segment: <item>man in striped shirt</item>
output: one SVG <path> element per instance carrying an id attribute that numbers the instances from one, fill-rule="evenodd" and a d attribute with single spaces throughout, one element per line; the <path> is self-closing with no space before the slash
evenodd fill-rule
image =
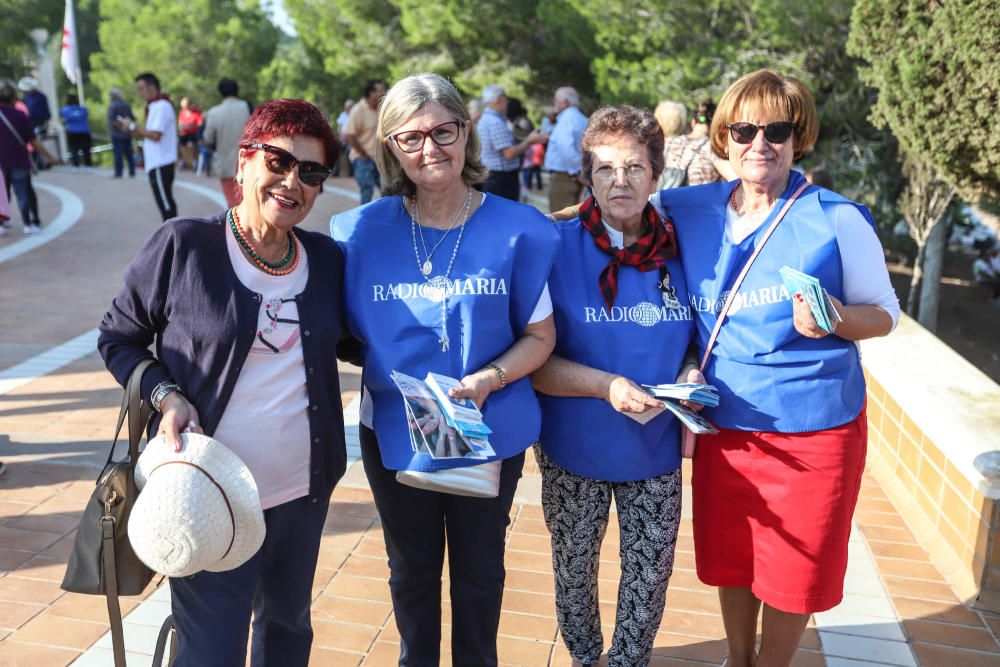
<path id="1" fill-rule="evenodd" d="M 520 184 L 518 174 L 523 153 L 533 144 L 543 142 L 547 139 L 547 135 L 536 131 L 531 132 L 522 142 L 516 143 L 506 115 L 507 99 L 501 85 L 493 83 L 486 86 L 482 94 L 482 101 L 485 107 L 477 125 L 477 129 L 482 145 L 481 160 L 490 171 L 488 179 L 481 187 L 482 191 L 518 201 L 520 197 Z"/>

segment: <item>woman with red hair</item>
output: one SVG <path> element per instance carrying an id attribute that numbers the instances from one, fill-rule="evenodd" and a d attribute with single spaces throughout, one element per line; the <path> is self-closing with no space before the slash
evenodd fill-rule
<path id="1" fill-rule="evenodd" d="M 328 407 L 339 404 L 340 393 L 334 344 L 342 330 L 340 291 L 344 259 L 338 246 L 326 236 L 296 228 L 306 217 L 339 155 L 339 146 L 320 110 L 305 101 L 284 99 L 264 102 L 247 121 L 240 144 L 237 178 L 243 198 L 237 206 L 210 218 L 173 218 L 156 231 L 126 270 L 125 283 L 100 325 L 99 349 L 109 370 L 123 386 L 140 360 L 154 359 L 142 378 L 143 397 L 155 410 L 149 429 L 181 452 L 183 431 L 204 433 L 220 441 L 241 458 L 255 477 L 267 531 L 260 551 L 235 569 L 170 579 L 173 618 L 179 641 L 175 666 L 244 665 L 251 612 L 253 616 L 252 665 L 307 666 L 312 639 L 310 619 L 311 588 L 330 494 L 345 469 L 346 455 L 342 411 Z"/>

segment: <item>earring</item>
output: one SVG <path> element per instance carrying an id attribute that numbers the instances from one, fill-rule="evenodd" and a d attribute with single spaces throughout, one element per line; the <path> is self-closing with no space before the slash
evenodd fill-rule
<path id="1" fill-rule="evenodd" d="M 244 181 L 242 176 L 239 176 L 237 180 L 238 184 L 242 185 Z"/>

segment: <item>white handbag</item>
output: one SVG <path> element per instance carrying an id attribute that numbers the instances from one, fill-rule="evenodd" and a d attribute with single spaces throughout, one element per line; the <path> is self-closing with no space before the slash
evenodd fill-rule
<path id="1" fill-rule="evenodd" d="M 396 478 L 398 482 L 415 488 L 469 497 L 494 498 L 499 495 L 500 475 L 502 460 L 496 460 L 484 464 L 433 471 L 423 471 L 403 470 L 397 471 Z"/>

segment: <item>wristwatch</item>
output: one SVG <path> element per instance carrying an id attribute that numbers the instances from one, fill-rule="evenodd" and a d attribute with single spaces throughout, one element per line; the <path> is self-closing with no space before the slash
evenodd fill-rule
<path id="1" fill-rule="evenodd" d="M 165 380 L 154 387 L 151 395 L 150 404 L 155 411 L 162 412 L 161 408 L 163 400 L 171 393 L 180 391 L 180 386 L 171 380 Z"/>

